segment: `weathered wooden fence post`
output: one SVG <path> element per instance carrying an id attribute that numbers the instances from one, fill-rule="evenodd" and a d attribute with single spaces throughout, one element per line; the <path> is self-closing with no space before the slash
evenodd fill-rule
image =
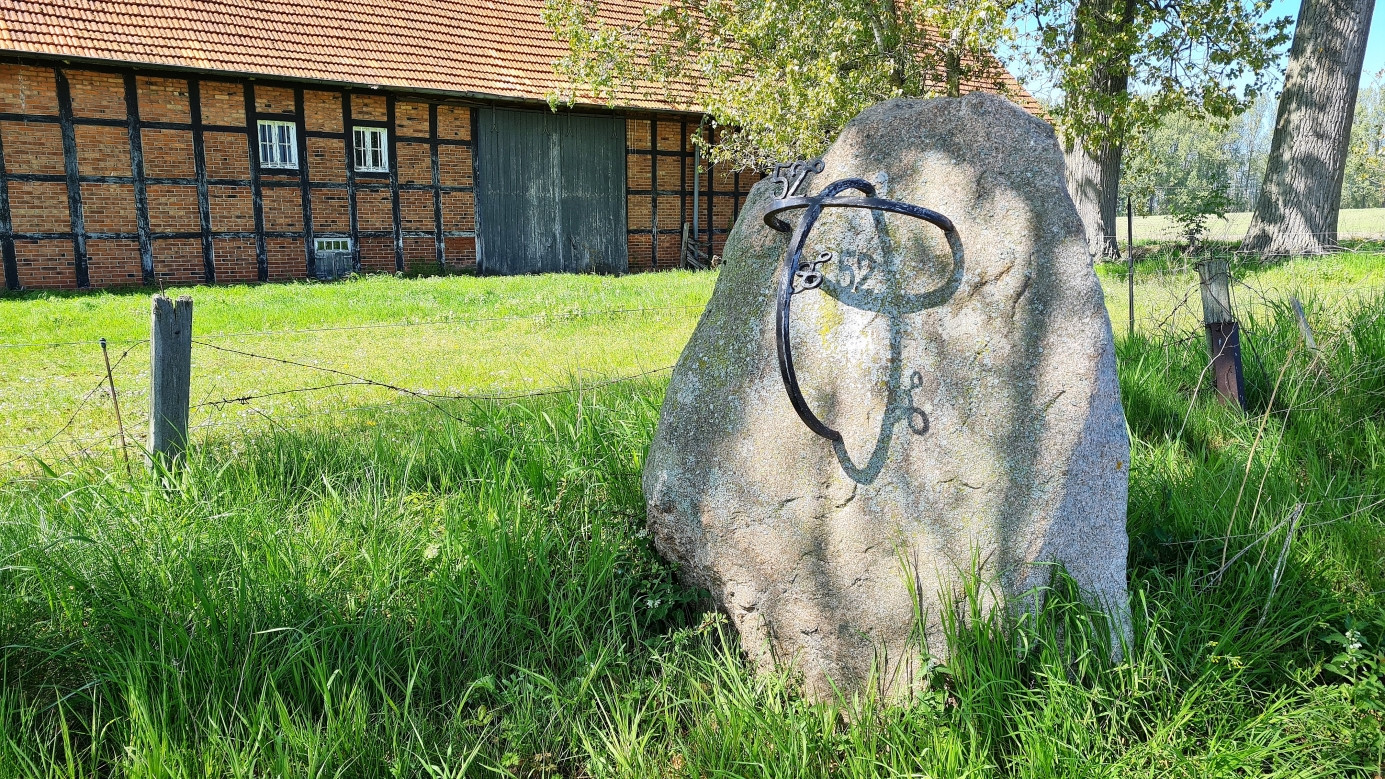
<path id="1" fill-rule="evenodd" d="M 190 385 L 193 301 L 189 296 L 179 297 L 176 303 L 163 294 L 153 296 L 151 327 L 150 456 L 168 467 L 182 459 L 187 446 Z"/>
<path id="2" fill-rule="evenodd" d="M 1237 404 L 1241 409 L 1245 408 L 1244 382 L 1238 324 L 1235 320 L 1231 310 L 1229 284 L 1229 262 L 1224 259 L 1210 259 L 1196 264 L 1199 274 L 1205 326 L 1208 335 L 1214 378 L 1218 394 L 1224 402 Z"/>

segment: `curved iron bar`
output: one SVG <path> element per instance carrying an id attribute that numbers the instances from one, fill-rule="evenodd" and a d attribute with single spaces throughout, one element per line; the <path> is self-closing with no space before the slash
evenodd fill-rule
<path id="1" fill-rule="evenodd" d="M 791 301 L 793 294 L 820 286 L 823 277 L 816 267 L 833 258 L 825 252 L 816 262 L 803 263 L 802 254 L 809 234 L 824 209 L 834 207 L 860 208 L 901 214 L 921 219 L 942 229 L 955 256 L 960 251 L 960 244 L 955 227 L 949 218 L 933 210 L 907 203 L 876 197 L 876 189 L 870 182 L 859 178 L 848 178 L 831 183 L 815 196 L 785 196 L 772 201 L 764 217 L 765 224 L 776 231 L 792 233 L 782 268 L 776 307 L 776 347 L 781 376 L 793 408 L 806 426 L 819 436 L 834 442 L 843 442 L 841 433 L 822 422 L 809 407 L 798 383 L 789 340 Z M 795 209 L 805 209 L 796 228 L 779 218 L 778 214 Z M 841 193 L 850 190 L 861 192 L 863 196 L 841 197 Z M 794 279 L 802 275 L 802 289 L 794 290 Z"/>

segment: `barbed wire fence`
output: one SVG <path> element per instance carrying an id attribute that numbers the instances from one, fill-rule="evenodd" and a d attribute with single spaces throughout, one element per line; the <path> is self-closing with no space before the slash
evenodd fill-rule
<path id="1" fill-rule="evenodd" d="M 1132 321 L 1139 332 L 1156 334 L 1175 343 L 1201 334 L 1201 308 L 1198 304 L 1198 265 L 1209 260 L 1228 260 L 1239 297 L 1238 313 L 1252 317 L 1265 314 L 1308 288 L 1331 287 L 1333 302 L 1347 303 L 1379 297 L 1385 290 L 1385 270 L 1369 273 L 1348 283 L 1331 283 L 1333 265 L 1345 255 L 1373 263 L 1385 259 L 1385 209 L 1345 209 L 1340 213 L 1337 234 L 1294 232 L 1279 235 L 1290 244 L 1324 246 L 1329 254 L 1314 257 L 1270 254 L 1241 247 L 1253 215 L 1242 212 L 1208 216 L 1204 231 L 1191 243 L 1172 213 L 1146 213 L 1127 218 L 1126 204 L 1149 206 L 1152 201 L 1136 193 L 1129 202 L 1123 192 L 1115 232 L 1121 256 L 1107 259 L 1105 283 L 1114 328 L 1120 333 L 1128 330 Z M 1125 285 L 1132 252 L 1139 297 L 1132 313 L 1127 290 L 1117 288 L 1113 276 Z M 1162 195 L 1177 192 L 1201 195 L 1218 191 L 1208 186 L 1163 186 L 1152 188 Z M 1276 274 L 1268 271 L 1295 260 L 1294 273 Z"/>
<path id="2" fill-rule="evenodd" d="M 247 414 L 282 430 L 285 424 L 331 415 L 401 410 L 400 400 L 413 401 L 452 420 L 464 421 L 461 405 L 480 403 L 501 403 L 589 392 L 616 385 L 652 379 L 671 370 L 668 363 L 615 375 L 580 373 L 569 375 L 566 382 L 536 389 L 460 392 L 450 388 L 410 386 L 353 368 L 317 364 L 308 358 L 286 357 L 263 348 L 265 338 L 289 340 L 323 334 L 524 323 L 545 327 L 585 319 L 613 320 L 643 316 L 682 316 L 701 311 L 702 305 L 668 305 L 552 311 L 502 316 L 452 318 L 430 321 L 232 331 L 197 334 L 192 342 L 200 365 L 216 364 L 209 354 L 288 370 L 314 380 L 289 387 L 218 393 L 218 376 L 203 374 L 198 399 L 189 407 L 199 418 L 188 426 L 190 442 L 222 430 L 244 431 Z M 0 444 L 0 473 L 23 465 L 48 467 L 117 452 L 122 431 L 117 429 L 109 383 L 116 386 L 126 418 L 123 432 L 135 455 L 147 454 L 149 339 L 108 339 L 107 344 L 124 348 L 112 362 L 109 380 L 100 351 L 101 338 L 76 340 L 0 343 L 0 353 L 12 354 L 24 350 L 90 350 L 92 372 L 58 377 L 72 383 L 81 379 L 83 387 L 53 429 L 34 436 L 35 442 Z M 335 393 L 331 400 L 306 407 L 267 409 L 265 404 L 282 399 Z M 342 392 L 372 392 L 378 402 L 346 403 Z M 263 374 L 251 370 L 241 379 L 253 379 Z M 242 411 L 229 417 L 225 412 Z"/>
<path id="3" fill-rule="evenodd" d="M 508 387 L 496 382 L 467 391 L 394 379 L 386 366 L 353 367 L 349 359 L 322 365 L 322 349 L 305 358 L 267 347 L 266 340 L 286 348 L 304 339 L 363 333 L 420 332 L 439 329 L 550 325 L 581 320 L 694 315 L 703 305 L 657 305 L 548 311 L 491 316 L 454 316 L 425 320 L 196 333 L 193 342 L 200 368 L 235 366 L 238 387 L 223 390 L 223 376 L 211 371 L 199 372 L 198 396 L 192 401 L 189 440 L 245 431 L 254 423 L 276 427 L 332 416 L 386 412 L 421 406 L 453 420 L 462 419 L 462 403 L 507 403 L 588 391 L 665 375 L 673 365 L 643 366 L 616 375 L 587 373 L 535 388 Z M 1230 292 L 1237 317 L 1251 323 L 1282 308 L 1298 291 L 1293 284 L 1265 272 L 1286 261 L 1241 250 L 1235 242 L 1206 239 L 1190 248 L 1169 237 L 1163 227 L 1144 216 L 1133 231 L 1137 291 L 1134 320 L 1136 332 L 1159 343 L 1168 355 L 1175 349 L 1206 338 L 1197 265 L 1211 259 L 1227 259 L 1233 267 Z M 29 441 L 0 443 L 0 472 L 41 462 L 47 466 L 122 452 L 98 338 L 86 339 L 0 343 L 0 356 L 39 350 L 91 350 L 90 372 L 45 377 L 77 386 L 66 409 L 45 429 L 34 428 Z M 110 382 L 126 410 L 125 445 L 141 455 L 148 444 L 149 339 L 108 339 L 116 352 Z M 1131 318 L 1120 269 L 1129 259 L 1125 257 L 1102 272 L 1114 329 L 1120 335 Z M 1370 229 L 1337 244 L 1343 254 L 1385 258 L 1385 212 L 1382 208 Z M 1364 283 L 1331 285 L 1333 302 L 1385 297 L 1384 265 Z M 1261 352 L 1274 345 L 1260 341 L 1267 336 L 1252 326 L 1246 333 L 1247 356 L 1264 372 Z M 266 369 L 291 374 L 300 381 L 257 383 Z M 553 366 L 530 367 L 529 374 L 541 374 Z"/>

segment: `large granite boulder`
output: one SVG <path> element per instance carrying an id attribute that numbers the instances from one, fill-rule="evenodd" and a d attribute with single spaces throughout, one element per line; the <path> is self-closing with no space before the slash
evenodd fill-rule
<path id="1" fill-rule="evenodd" d="M 959 265 L 938 228 L 917 219 L 856 209 L 827 209 L 811 233 L 805 257 L 833 251 L 821 288 L 793 296 L 790 341 L 806 401 L 819 417 L 844 436 L 836 445 L 809 430 L 791 407 L 776 360 L 774 303 L 787 236 L 764 225 L 774 183 L 757 184 L 731 234 L 713 297 L 674 371 L 643 477 L 652 539 L 688 583 L 708 589 L 738 629 L 745 652 L 762 668 L 791 666 L 801 673 L 808 694 L 820 698 L 875 682 L 889 695 L 907 695 L 921 678 L 920 618 L 930 656 L 945 658 L 939 615 L 967 576 L 980 574 L 1005 609 L 1029 608 L 1060 562 L 1094 603 L 1110 611 L 1116 633 L 1128 630 L 1126 505 L 1130 448 L 1118 388 L 1111 327 L 1077 213 L 1064 184 L 1064 158 L 1050 126 L 1001 98 L 976 93 L 959 99 L 893 100 L 867 109 L 847 126 L 801 191 L 812 195 L 834 180 L 857 176 L 875 184 L 879 196 L 929 207 L 953 219 L 963 248 Z"/>

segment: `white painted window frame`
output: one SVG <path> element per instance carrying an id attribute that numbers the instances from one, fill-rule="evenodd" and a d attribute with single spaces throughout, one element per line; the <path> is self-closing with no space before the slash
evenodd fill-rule
<path id="1" fill-rule="evenodd" d="M 388 130 L 382 127 L 353 126 L 353 160 L 354 168 L 357 172 L 378 173 L 389 173 Z"/>
<path id="2" fill-rule="evenodd" d="M 292 121 L 258 120 L 259 157 L 260 167 L 272 169 L 297 169 L 299 165 L 297 153 L 296 123 Z"/>
<path id="3" fill-rule="evenodd" d="M 314 247 L 316 252 L 343 251 L 351 251 L 351 243 L 349 238 L 339 237 L 319 237 L 315 239 Z"/>

